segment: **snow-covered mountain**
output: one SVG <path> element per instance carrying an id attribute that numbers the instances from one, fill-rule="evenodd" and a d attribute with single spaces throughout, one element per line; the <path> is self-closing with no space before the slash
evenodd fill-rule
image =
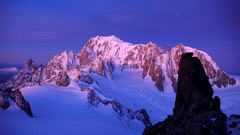
<path id="1" fill-rule="evenodd" d="M 208 54 L 200 50 L 179 44 L 169 50 L 165 51 L 152 42 L 145 44 L 132 44 L 121 40 L 114 36 L 109 36 L 105 37 L 97 36 L 88 41 L 85 46 L 81 49 L 79 53 L 75 53 L 72 51 L 65 51 L 53 57 L 45 67 L 36 67 L 36 65 L 27 64 L 24 69 L 21 70 L 17 76 L 7 82 L 7 87 L 19 87 L 26 86 L 22 83 L 34 84 L 38 83 L 51 82 L 56 83 L 60 86 L 66 86 L 69 84 L 69 80 L 80 80 L 81 75 L 84 74 L 96 73 L 102 76 L 102 77 L 114 79 L 113 72 L 120 69 L 123 72 L 127 69 L 143 70 L 141 78 L 143 79 L 147 76 L 150 76 L 156 87 L 162 91 L 170 85 L 176 91 L 178 66 L 181 54 L 187 52 L 193 52 L 195 57 L 199 57 L 212 84 L 218 87 L 226 87 L 230 85 L 234 85 L 236 83 L 235 79 L 227 75 L 212 59 Z M 29 77 L 22 77 L 27 76 Z"/>
<path id="2" fill-rule="evenodd" d="M 76 53 L 72 51 L 65 51 L 55 56 L 44 66 L 37 66 L 31 59 L 26 63 L 25 67 L 20 70 L 16 76 L 4 83 L 1 87 L 4 91 L 8 88 L 15 90 L 19 89 L 31 106 L 34 119 L 26 118 L 13 102 L 9 101 L 10 107 L 4 111 L 0 111 L 0 119 L 5 121 L 1 131 L 7 134 L 36 134 L 36 129 L 40 129 L 37 134 L 50 134 L 49 130 L 54 134 L 141 134 L 145 126 L 164 119 L 167 115 L 172 113 L 175 95 L 174 88 L 176 90 L 178 66 L 181 54 L 185 52 L 193 52 L 195 56 L 199 57 L 214 88 L 221 87 L 226 87 L 230 85 L 235 85 L 238 90 L 239 86 L 239 78 L 237 82 L 218 67 L 208 54 L 199 50 L 179 44 L 172 48 L 166 51 L 155 44 L 151 42 L 144 44 L 132 44 L 123 41 L 114 36 L 105 37 L 97 36 L 90 39 L 82 49 Z M 237 102 L 232 103 L 228 101 L 228 97 L 224 97 L 225 92 L 235 93 L 234 100 L 239 100 L 240 92 L 233 87 L 229 87 L 224 91 L 218 91 L 216 94 L 225 98 L 227 102 L 223 102 L 223 111 L 228 114 L 239 113 Z M 2 91 L 2 97 L 6 96 L 4 100 L 9 96 Z M 18 126 L 15 131 L 10 128 Z M 25 128 L 30 126 L 33 128 Z M 15 123 L 22 123 L 18 125 Z"/>

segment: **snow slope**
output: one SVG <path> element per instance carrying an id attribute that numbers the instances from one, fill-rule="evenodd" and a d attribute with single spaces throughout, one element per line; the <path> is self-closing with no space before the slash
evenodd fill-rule
<path id="1" fill-rule="evenodd" d="M 118 71 L 113 72 L 115 78 L 114 80 L 110 79 L 106 81 L 106 79 L 98 75 L 94 76 L 98 81 L 99 85 L 99 86 L 96 87 L 104 96 L 110 98 L 115 99 L 124 105 L 129 107 L 133 109 L 145 108 L 148 112 L 148 113 L 151 117 L 151 122 L 155 123 L 156 122 L 160 120 L 165 118 L 170 111 L 170 114 L 174 104 L 175 93 L 171 90 L 165 92 L 165 93 L 161 92 L 160 93 L 154 85 L 154 83 L 148 75 L 145 79 L 141 79 L 141 75 L 142 71 L 140 70 L 128 69 L 130 70 L 125 70 L 124 72 Z M 161 114 L 161 117 L 159 117 L 159 114 Z"/>
<path id="2" fill-rule="evenodd" d="M 236 82 L 234 78 L 229 77 L 214 61 L 208 54 L 200 50 L 179 44 L 169 50 L 165 51 L 157 45 L 151 42 L 144 44 L 133 44 L 123 41 L 115 36 L 97 36 L 92 38 L 83 46 L 77 54 L 72 51 L 65 51 L 56 55 L 44 66 L 38 66 L 34 64 L 32 60 L 28 61 L 24 69 L 20 70 L 16 76 L 5 83 L 2 89 L 8 88 L 19 89 L 28 86 L 48 82 L 59 83 L 61 80 L 66 80 L 67 76 L 74 75 L 71 79 L 77 80 L 82 73 L 94 72 L 104 77 L 115 79 L 114 73 L 116 69 L 120 69 L 123 71 L 130 69 L 142 70 L 142 75 L 138 77 L 144 79 L 148 74 L 157 87 L 161 92 L 169 89 L 163 85 L 168 82 L 172 88 L 176 91 L 178 66 L 182 54 L 188 52 L 193 52 L 195 56 L 199 58 L 202 63 L 207 75 L 209 76 L 211 84 L 221 87 L 226 87 L 234 85 Z"/>
<path id="3" fill-rule="evenodd" d="M 100 105 L 96 107 L 89 104 L 87 100 L 87 93 L 79 90 L 79 87 L 85 85 L 72 82 L 69 87 L 65 88 L 56 86 L 51 84 L 45 84 L 42 86 L 34 86 L 21 89 L 22 92 L 25 98 L 30 102 L 34 116 L 34 118 L 31 118 L 14 105 L 6 110 L 0 110 L 0 120 L 1 118 L 0 133 L 3 135 L 43 135 L 54 134 L 63 135 L 67 134 L 76 135 L 82 134 L 93 135 L 97 134 L 112 135 L 136 135 L 141 134 L 144 128 L 144 125 L 138 121 L 134 120 L 128 120 L 120 117 L 108 106 Z M 149 76 L 144 79 L 139 79 L 141 75 L 141 70 L 126 70 L 125 72 L 117 71 L 113 73 L 117 78 L 113 80 L 105 78 L 95 74 L 91 74 L 94 79 L 98 80 L 99 85 L 92 86 L 100 93 L 107 98 L 114 99 L 129 108 L 133 109 L 145 108 L 150 116 L 151 122 L 154 123 L 164 119 L 167 115 L 172 113 L 175 98 L 175 94 L 170 90 L 164 93 L 157 91 Z M 221 96 L 222 104 L 222 110 L 228 115 L 233 114 L 240 114 L 240 105 L 238 104 L 240 101 L 240 76 L 234 76 L 237 80 L 237 85 L 227 88 L 229 90 L 214 88 L 215 95 Z"/>
<path id="4" fill-rule="evenodd" d="M 136 121 L 131 121 L 129 126 L 127 123 L 122 123 L 116 116 L 113 110 L 109 110 L 104 106 L 99 106 L 97 109 L 87 103 L 86 97 L 85 93 L 73 88 L 61 88 L 50 85 L 45 85 L 43 86 L 36 86 L 25 88 L 22 91 L 26 99 L 31 102 L 32 109 L 34 112 L 34 118 L 31 118 L 21 111 L 15 106 L 13 106 L 5 111 L 1 110 L 0 113 L 1 124 L 0 133 L 3 135 L 46 135 L 51 134 L 64 135 L 68 134 L 75 135 L 84 134 L 88 135 L 103 134 L 121 134 L 125 135 L 132 134 L 141 134 L 141 130 L 145 127 L 142 124 Z"/>

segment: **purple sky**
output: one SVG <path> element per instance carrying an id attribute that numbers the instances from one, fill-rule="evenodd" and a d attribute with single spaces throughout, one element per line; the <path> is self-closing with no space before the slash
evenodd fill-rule
<path id="1" fill-rule="evenodd" d="M 240 0 L 117 0 L 25 0 L 0 0 L 0 63 L 17 64 L 24 63 L 28 58 L 32 58 L 39 64 L 45 64 L 54 55 L 59 53 L 64 50 L 68 50 L 79 51 L 89 38 L 98 35 L 106 36 L 107 35 L 115 35 L 125 41 L 136 43 L 146 43 L 151 40 L 166 49 L 173 47 L 179 42 L 202 50 L 208 52 L 221 68 L 223 68 L 227 73 L 234 74 L 240 74 Z"/>

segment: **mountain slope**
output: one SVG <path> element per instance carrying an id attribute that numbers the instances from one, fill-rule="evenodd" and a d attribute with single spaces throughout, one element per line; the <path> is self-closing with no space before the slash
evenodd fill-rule
<path id="1" fill-rule="evenodd" d="M 41 135 L 45 134 L 48 135 L 53 134 L 64 135 L 69 134 L 74 135 L 85 134 L 89 135 L 102 134 L 109 135 L 113 134 L 122 135 L 130 135 L 141 134 L 141 132 L 144 127 L 145 126 L 137 121 L 129 121 L 119 118 L 114 111 L 107 106 L 100 105 L 96 108 L 88 104 L 86 92 L 81 92 L 77 89 L 73 88 L 64 88 L 56 87 L 52 85 L 45 85 L 43 86 L 36 86 L 25 88 L 21 90 L 25 98 L 31 103 L 32 109 L 34 112 L 34 118 L 30 118 L 21 111 L 14 105 L 13 105 L 8 109 L 4 111 L 0 109 L 0 114 L 1 124 L 0 131 L 2 135 Z"/>
<path id="2" fill-rule="evenodd" d="M 181 54 L 187 52 L 193 52 L 195 57 L 199 57 L 209 78 L 212 85 L 216 85 L 218 87 L 226 87 L 229 85 L 233 85 L 236 83 L 235 79 L 229 76 L 222 70 L 218 66 L 212 59 L 208 54 L 200 50 L 179 44 L 172 48 L 166 51 L 160 48 L 155 44 L 151 42 L 144 44 L 137 44 L 135 45 L 121 40 L 114 36 L 110 36 L 106 37 L 97 36 L 90 39 L 86 44 L 80 51 L 79 53 L 75 53 L 71 51 L 65 51 L 59 54 L 54 56 L 48 63 L 45 67 L 41 67 L 37 68 L 33 66 L 32 69 L 37 69 L 29 72 L 25 71 L 29 76 L 31 72 L 34 77 L 25 79 L 24 82 L 39 83 L 50 82 L 57 83 L 62 86 L 69 84 L 69 79 L 77 81 L 80 75 L 84 73 L 87 74 L 92 73 L 96 73 L 106 78 L 114 79 L 113 73 L 115 70 L 119 70 L 123 71 L 126 69 L 142 69 L 142 74 L 141 78 L 144 79 L 148 75 L 149 75 L 157 88 L 163 92 L 166 86 L 167 88 L 169 83 L 171 84 L 173 89 L 176 90 L 177 79 L 178 65 Z M 10 80 L 7 84 L 18 82 L 22 78 L 15 77 L 14 79 Z M 19 75 L 20 74 L 24 71 L 20 71 Z M 14 87 L 12 85 L 8 86 Z"/>
<path id="3" fill-rule="evenodd" d="M 193 52 L 195 56 L 199 57 L 211 81 L 214 88 L 225 86 L 234 85 L 236 81 L 219 68 L 209 55 L 202 51 L 179 44 L 175 47 L 165 51 L 155 44 L 150 42 L 146 44 L 132 44 L 123 41 L 114 36 L 104 37 L 98 36 L 90 39 L 82 49 L 77 53 L 70 51 L 65 51 L 53 57 L 46 66 L 36 66 L 33 61 L 29 60 L 23 69 L 21 69 L 17 75 L 5 83 L 2 89 L 5 90 L 8 88 L 14 89 L 20 89 L 26 99 L 30 102 L 34 116 L 34 119 L 29 119 L 19 111 L 12 102 L 10 108 L 5 111 L 0 111 L 0 118 L 7 123 L 2 126 L 2 131 L 8 134 L 37 134 L 35 129 L 39 129 L 38 134 L 46 134 L 50 129 L 57 134 L 96 134 L 96 132 L 100 134 L 140 134 L 144 126 L 162 120 L 170 113 L 173 107 L 175 94 L 173 89 L 176 89 L 178 66 L 180 55 L 185 52 Z M 239 107 L 235 104 L 222 103 L 232 108 L 234 113 L 239 113 Z M 17 130 L 9 130 L 11 127 L 15 127 L 17 122 Z M 235 96 L 240 95 L 234 89 Z M 158 90 L 165 91 L 160 93 Z M 30 126 L 33 128 L 25 128 Z"/>
<path id="4" fill-rule="evenodd" d="M 78 84 L 73 82 L 72 81 L 68 87 L 60 87 L 50 84 L 44 84 L 41 86 L 36 85 L 34 86 L 22 88 L 21 91 L 24 97 L 30 102 L 34 117 L 33 119 L 29 117 L 14 105 L 13 105 L 7 110 L 0 110 L 0 118 L 2 122 L 0 129 L 2 134 L 13 135 L 17 134 L 22 135 L 30 135 L 34 134 L 38 135 L 45 134 L 55 134 L 62 135 L 69 134 L 73 135 L 84 134 L 93 135 L 98 134 L 113 135 L 111 134 L 122 135 L 138 135 L 142 133 L 144 126 L 142 123 L 136 120 L 129 120 L 125 117 L 120 117 L 111 107 L 100 104 L 97 106 L 89 105 L 87 92 L 79 90 L 81 88 L 89 86 L 89 84 L 85 83 Z M 96 89 L 108 99 L 113 99 L 125 106 L 134 110 L 141 108 L 145 108 L 149 115 L 152 123 L 163 120 L 167 115 L 172 114 L 172 110 L 174 103 L 175 93 L 172 91 L 167 91 L 163 93 L 158 91 L 148 75 L 145 79 L 141 79 L 141 71 L 126 70 L 126 72 L 120 72 L 112 74 L 117 78 L 113 80 L 109 78 L 106 79 L 98 75 L 94 74 L 93 78 L 97 79 L 100 85 Z M 222 99 L 222 111 L 228 115 L 240 113 L 239 107 L 240 85 L 239 76 L 237 84 L 233 87 L 223 88 L 227 90 L 222 90 L 214 86 L 215 94 Z"/>

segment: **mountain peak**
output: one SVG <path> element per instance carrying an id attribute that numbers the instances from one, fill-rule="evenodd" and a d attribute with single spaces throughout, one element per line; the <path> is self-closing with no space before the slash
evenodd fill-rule
<path id="1" fill-rule="evenodd" d="M 169 80 L 174 90 L 176 87 L 178 67 L 180 60 L 181 54 L 188 52 L 192 52 L 194 57 L 198 57 L 201 61 L 211 82 L 219 87 L 224 86 L 231 85 L 235 85 L 235 80 L 222 71 L 207 53 L 204 52 L 195 48 L 192 48 L 181 43 L 178 43 L 176 46 L 165 52 L 159 46 L 152 42 L 149 42 L 145 44 L 133 44 L 123 41 L 117 37 L 113 35 L 109 36 L 97 36 L 90 39 L 87 43 L 80 51 L 81 52 L 75 54 L 73 51 L 66 50 L 59 54 L 54 56 L 48 63 L 45 68 L 42 72 L 46 78 L 42 78 L 45 82 L 49 82 L 54 81 L 66 72 L 74 81 L 80 73 L 80 71 L 96 73 L 104 77 L 108 77 L 113 78 L 112 72 L 120 70 L 123 71 L 129 69 L 142 69 L 142 76 L 143 80 L 148 74 L 153 81 L 159 90 L 164 90 L 164 81 L 168 82 Z M 28 65 L 32 65 L 33 62 L 30 60 Z M 77 68 L 77 72 L 73 71 Z M 36 75 L 39 76 L 41 79 L 41 75 Z"/>
<path id="2" fill-rule="evenodd" d="M 187 50 L 192 49 L 193 49 L 193 48 L 183 44 L 184 43 L 177 43 L 176 46 L 176 48 L 180 48 L 186 50 L 184 49 L 189 49 Z"/>
<path id="3" fill-rule="evenodd" d="M 90 39 L 91 41 L 91 39 L 96 41 L 103 42 L 111 42 L 122 43 L 126 43 L 114 35 L 109 35 L 111 36 L 96 36 Z"/>

